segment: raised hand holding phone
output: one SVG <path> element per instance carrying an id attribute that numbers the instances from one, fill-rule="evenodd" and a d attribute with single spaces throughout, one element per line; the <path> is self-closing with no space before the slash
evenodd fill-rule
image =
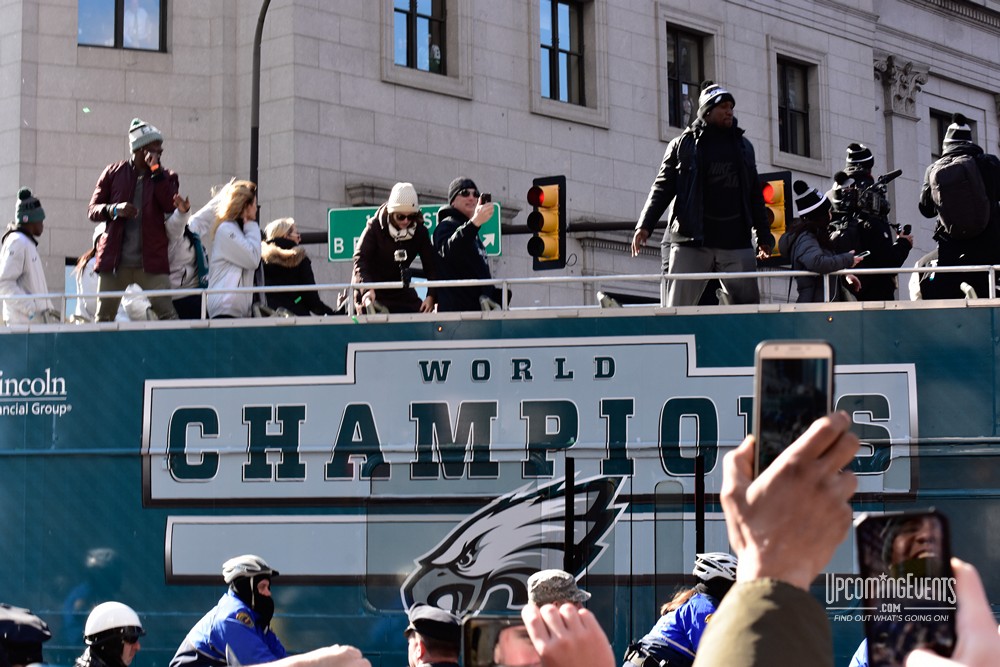
<path id="1" fill-rule="evenodd" d="M 796 341 L 763 341 L 757 346 L 755 357 L 753 428 L 756 452 L 754 476 L 758 476 L 785 449 L 789 446 L 816 420 L 832 412 L 834 352 L 829 342 L 816 340 Z"/>

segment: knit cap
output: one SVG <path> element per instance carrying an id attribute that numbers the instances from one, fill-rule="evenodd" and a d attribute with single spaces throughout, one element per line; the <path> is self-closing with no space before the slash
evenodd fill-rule
<path id="1" fill-rule="evenodd" d="M 846 163 L 848 167 L 865 167 L 869 169 L 874 165 L 874 157 L 870 149 L 864 145 L 859 143 L 850 143 L 846 150 Z"/>
<path id="2" fill-rule="evenodd" d="M 944 145 L 958 143 L 962 142 L 969 143 L 973 142 L 972 131 L 967 119 L 961 114 L 957 113 L 952 116 L 952 122 L 948 127 L 943 141 Z"/>
<path id="3" fill-rule="evenodd" d="M 419 205 L 417 193 L 414 187 L 411 183 L 396 183 L 392 189 L 387 204 L 387 209 L 389 213 L 399 213 L 410 214 L 419 212 Z"/>
<path id="4" fill-rule="evenodd" d="M 134 118 L 131 122 L 128 135 L 129 145 L 132 152 L 157 141 L 162 141 L 163 137 L 160 131 L 155 127 L 138 118 Z"/>
<path id="5" fill-rule="evenodd" d="M 830 210 L 832 206 L 825 194 L 821 193 L 818 189 L 812 188 L 805 182 L 801 180 L 796 180 L 793 184 L 793 188 L 795 195 L 795 204 L 800 218 L 809 215 L 822 214 Z"/>
<path id="6" fill-rule="evenodd" d="M 457 177 L 449 184 L 448 199 L 449 204 L 451 204 L 461 190 L 466 189 L 476 191 L 478 191 L 478 188 L 473 180 L 466 177 Z"/>
<path id="7" fill-rule="evenodd" d="M 703 85 L 703 89 L 699 97 L 699 102 L 698 117 L 702 118 L 711 111 L 712 108 L 725 101 L 730 101 L 735 107 L 735 100 L 732 94 L 721 86 L 711 81 L 706 81 Z"/>
<path id="8" fill-rule="evenodd" d="M 18 192 L 18 200 L 16 204 L 15 220 L 18 225 L 35 222 L 42 222 L 45 218 L 45 213 L 39 200 L 33 196 L 29 188 L 23 186 Z"/>

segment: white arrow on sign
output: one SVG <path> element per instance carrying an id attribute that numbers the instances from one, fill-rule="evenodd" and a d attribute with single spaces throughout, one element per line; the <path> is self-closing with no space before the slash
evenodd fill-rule
<path id="1" fill-rule="evenodd" d="M 483 235 L 484 242 L 484 246 L 490 246 L 494 244 L 495 238 L 495 234 L 491 233 Z"/>

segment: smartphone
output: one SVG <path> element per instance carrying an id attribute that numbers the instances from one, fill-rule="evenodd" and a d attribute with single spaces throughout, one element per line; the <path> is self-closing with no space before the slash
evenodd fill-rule
<path id="1" fill-rule="evenodd" d="M 868 256 L 872 253 L 870 252 L 872 251 L 866 250 L 854 255 L 857 257 L 863 258 Z"/>
<path id="2" fill-rule="evenodd" d="M 492 203 L 492 197 L 491 193 L 484 192 L 480 194 L 479 203 L 482 204 Z"/>
<path id="3" fill-rule="evenodd" d="M 817 419 L 832 412 L 834 352 L 829 342 L 818 340 L 763 341 L 756 347 L 755 362 L 753 416 L 753 429 L 756 449 L 755 464 L 755 476 L 762 472 Z"/>
<path id="4" fill-rule="evenodd" d="M 462 619 L 462 666 L 467 667 L 493 667 L 500 665 L 507 667 L 522 667 L 540 663 L 540 659 L 519 614 L 491 614 L 482 613 Z"/>
<path id="5" fill-rule="evenodd" d="M 927 648 L 945 657 L 952 655 L 956 640 L 955 620 L 956 600 L 955 580 L 950 564 L 950 539 L 947 518 L 932 508 L 925 511 L 912 511 L 860 516 L 855 525 L 860 575 L 859 597 L 863 599 L 862 608 L 870 667 L 902 667 L 909 652 L 916 648 Z"/>

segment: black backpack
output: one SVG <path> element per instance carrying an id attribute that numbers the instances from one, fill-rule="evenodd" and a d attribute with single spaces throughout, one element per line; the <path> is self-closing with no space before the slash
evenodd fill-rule
<path id="1" fill-rule="evenodd" d="M 944 232 L 954 239 L 970 239 L 980 235 L 986 228 L 990 220 L 991 207 L 981 172 L 974 157 L 970 155 L 948 155 L 939 159 L 931 166 L 928 176 L 931 197 L 937 208 L 938 217 Z"/>

